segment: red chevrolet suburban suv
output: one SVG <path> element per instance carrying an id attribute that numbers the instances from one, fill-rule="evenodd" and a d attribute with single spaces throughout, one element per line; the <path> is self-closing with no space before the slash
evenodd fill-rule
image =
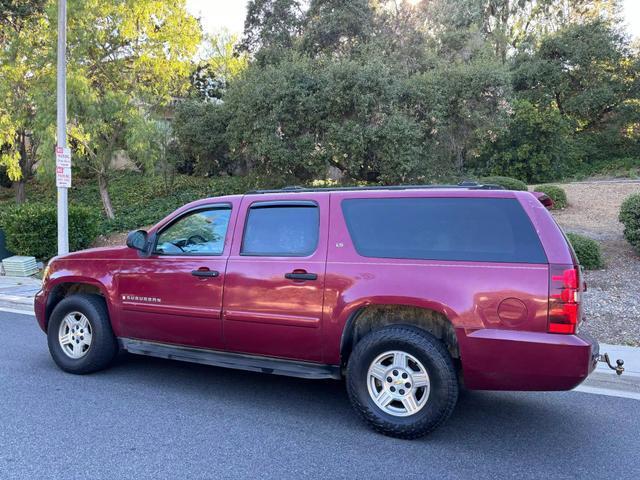
<path id="1" fill-rule="evenodd" d="M 182 207 L 149 230 L 130 233 L 126 247 L 92 249 L 57 257 L 49 263 L 35 305 L 37 320 L 47 334 L 50 353 L 59 367 L 68 372 L 84 375 L 107 367 L 120 349 L 137 354 L 300 377 L 345 379 L 349 397 L 357 413 L 378 432 L 402 438 L 416 438 L 433 430 L 449 417 L 457 401 L 459 386 L 483 390 L 569 390 L 581 383 L 593 370 L 598 359 L 598 344 L 580 331 L 583 279 L 575 254 L 560 228 L 536 195 L 472 184 L 463 186 L 306 189 L 297 187 L 199 200 Z"/>

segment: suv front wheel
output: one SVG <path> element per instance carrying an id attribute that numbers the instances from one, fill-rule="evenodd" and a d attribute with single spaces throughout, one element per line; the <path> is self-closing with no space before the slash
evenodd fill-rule
<path id="1" fill-rule="evenodd" d="M 74 294 L 63 299 L 53 310 L 47 328 L 48 344 L 51 356 L 57 365 L 63 370 L 70 373 L 81 374 L 91 373 L 109 367 L 118 352 L 118 344 L 112 330 L 106 305 L 103 298 L 97 295 L 89 294 Z"/>
<path id="2" fill-rule="evenodd" d="M 352 404 L 361 417 L 377 431 L 389 436 L 409 439 L 421 437 L 438 427 L 451 415 L 458 397 L 458 382 L 455 368 L 445 346 L 429 333 L 412 326 L 394 325 L 370 333 L 358 342 L 349 360 L 347 371 L 347 388 Z"/>

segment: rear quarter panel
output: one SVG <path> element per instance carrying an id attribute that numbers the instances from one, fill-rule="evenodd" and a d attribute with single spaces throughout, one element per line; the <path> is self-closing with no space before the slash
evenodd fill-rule
<path id="1" fill-rule="evenodd" d="M 550 212 L 540 202 L 534 195 L 528 192 L 513 192 L 527 214 L 533 225 L 543 246 L 549 263 L 552 264 L 573 264 L 574 262 L 563 233 Z"/>
<path id="2" fill-rule="evenodd" d="M 340 342 L 345 325 L 350 316 L 363 306 L 381 304 L 396 304 L 432 309 L 445 315 L 454 326 L 462 357 L 473 361 L 469 344 L 473 344 L 472 333 L 485 329 L 511 331 L 546 332 L 547 322 L 548 264 L 514 264 L 483 262 L 412 260 L 361 257 L 353 245 L 341 210 L 341 201 L 355 196 L 354 192 L 338 192 L 331 195 L 331 228 L 329 234 L 324 319 L 327 341 L 325 350 L 327 363 L 340 363 Z M 392 194 L 399 197 L 445 197 L 468 196 L 469 192 L 452 191 L 424 192 L 405 191 Z M 513 192 L 474 192 L 473 196 L 500 197 L 513 197 Z M 508 315 L 510 299 L 517 299 L 526 307 Z M 357 198 L 375 198 L 383 194 L 389 196 L 388 192 L 357 192 Z M 508 313 L 498 316 L 499 306 L 506 301 L 502 306 Z"/>

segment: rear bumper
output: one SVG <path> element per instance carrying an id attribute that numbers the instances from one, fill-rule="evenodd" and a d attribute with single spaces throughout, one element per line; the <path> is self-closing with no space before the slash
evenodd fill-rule
<path id="1" fill-rule="evenodd" d="M 584 381 L 595 368 L 599 352 L 599 346 L 596 340 L 585 334 L 569 335 L 490 329 L 485 329 L 467 333 L 458 333 L 465 387 L 470 389 L 487 390 L 552 391 L 572 389 Z"/>
<path id="2" fill-rule="evenodd" d="M 41 329 L 46 333 L 46 297 L 42 289 L 34 296 L 34 312 L 38 323 Z"/>

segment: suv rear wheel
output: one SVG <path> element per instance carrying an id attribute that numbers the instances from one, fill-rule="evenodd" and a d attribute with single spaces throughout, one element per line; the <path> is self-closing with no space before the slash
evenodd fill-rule
<path id="1" fill-rule="evenodd" d="M 57 365 L 63 370 L 70 373 L 81 374 L 91 373 L 105 368 L 109 366 L 118 352 L 118 344 L 111 328 L 107 309 L 103 298 L 97 295 L 87 294 L 76 294 L 65 298 L 54 308 L 49 321 L 47 330 L 48 344 L 51 356 Z"/>
<path id="2" fill-rule="evenodd" d="M 347 388 L 352 404 L 361 417 L 377 431 L 389 436 L 411 439 L 423 436 L 439 426 L 451 415 L 458 397 L 458 383 L 455 368 L 445 346 L 429 333 L 415 327 L 398 325 L 386 327 L 368 334 L 357 344 L 350 358 L 347 369 Z"/>

